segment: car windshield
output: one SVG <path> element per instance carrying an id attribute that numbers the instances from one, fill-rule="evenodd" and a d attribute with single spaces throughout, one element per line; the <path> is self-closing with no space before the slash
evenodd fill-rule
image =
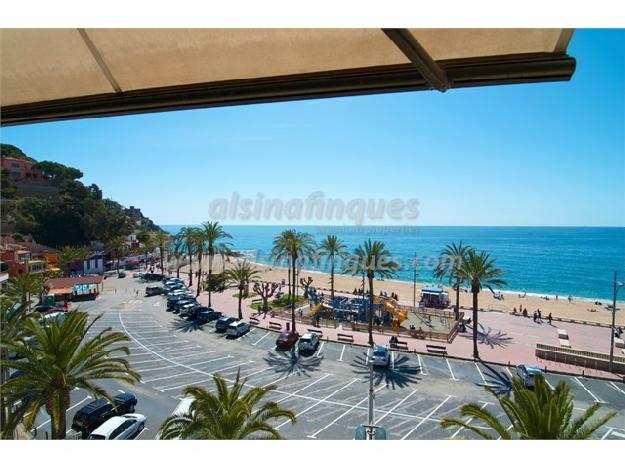
<path id="1" fill-rule="evenodd" d="M 378 349 L 374 351 L 374 356 L 378 357 L 382 357 L 386 355 L 386 351 L 383 349 Z"/>
<path id="2" fill-rule="evenodd" d="M 300 342 L 307 343 L 305 342 L 310 342 L 310 338 L 302 338 L 301 337 Z"/>
<path id="3" fill-rule="evenodd" d="M 97 434 L 91 434 L 89 437 L 89 439 L 94 440 L 105 440 L 106 438 L 105 436 Z"/>

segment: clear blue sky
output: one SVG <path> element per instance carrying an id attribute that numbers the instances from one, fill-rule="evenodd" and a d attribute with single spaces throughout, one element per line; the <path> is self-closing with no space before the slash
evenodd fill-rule
<path id="1" fill-rule="evenodd" d="M 321 190 L 327 198 L 419 199 L 419 225 L 520 225 L 625 226 L 625 35 L 623 30 L 576 30 L 568 51 L 577 59 L 577 68 L 571 82 L 519 85 L 434 92 L 418 92 L 246 106 L 52 123 L 2 128 L 1 142 L 14 144 L 38 160 L 53 160 L 82 169 L 85 183 L 97 183 L 107 195 L 125 205 L 135 205 L 159 224 L 198 223 L 207 219 L 209 202 L 237 191 L 244 197 L 255 198 L 259 190 L 267 197 L 289 200 Z"/>

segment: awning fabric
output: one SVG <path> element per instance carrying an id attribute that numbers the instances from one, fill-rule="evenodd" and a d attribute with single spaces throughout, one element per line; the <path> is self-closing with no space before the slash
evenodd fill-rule
<path id="1" fill-rule="evenodd" d="M 369 29 L 5 29 L 0 31 L 2 124 L 6 125 L 62 119 L 324 97 L 441 88 L 429 77 L 439 75 L 448 88 L 516 83 L 569 80 L 574 70 L 576 61 L 565 53 L 573 31 L 566 29 L 415 29 L 393 30 Z"/>

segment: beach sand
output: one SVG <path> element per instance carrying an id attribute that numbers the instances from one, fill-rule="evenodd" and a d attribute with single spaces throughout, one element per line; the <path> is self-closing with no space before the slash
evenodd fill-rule
<path id="1" fill-rule="evenodd" d="M 495 299 L 489 290 L 483 290 L 478 297 L 478 304 L 481 309 L 511 313 L 514 308 L 526 308 L 530 317 L 534 310 L 540 309 L 543 319 L 550 313 L 554 317 L 610 324 L 612 319 L 610 310 L 606 310 L 607 302 L 601 301 L 603 305 L 595 305 L 593 301 L 582 300 L 573 298 L 570 303 L 566 297 L 544 299 L 540 296 L 529 293 L 521 299 L 518 294 L 510 293 L 503 293 L 503 300 Z M 382 290 L 389 294 L 393 292 L 398 295 L 400 304 L 413 305 L 413 284 L 408 282 L 392 280 L 375 280 L 374 282 L 374 293 L 379 294 Z M 260 264 L 255 264 L 263 281 L 280 282 L 288 279 L 288 273 L 286 269 Z M 351 292 L 356 288 L 362 288 L 362 277 L 335 274 L 335 289 Z M 313 281 L 312 286 L 318 289 L 330 289 L 330 275 L 326 273 L 301 271 L 299 277 L 312 277 Z M 467 308 L 472 307 L 472 295 L 468 292 L 460 292 L 460 306 Z M 616 325 L 625 326 L 625 317 L 622 304 L 617 304 Z M 218 274 L 223 268 L 221 257 L 215 257 L 213 264 L 213 271 Z M 449 286 L 440 285 L 448 292 L 451 304 L 455 304 L 456 294 Z M 419 299 L 419 289 L 433 284 L 417 283 L 417 303 Z M 233 263 L 237 259 L 226 259 L 226 268 Z M 203 262 L 203 272 L 207 271 L 209 262 Z M 180 272 L 188 270 L 184 267 Z M 193 271 L 197 271 L 195 264 Z"/>

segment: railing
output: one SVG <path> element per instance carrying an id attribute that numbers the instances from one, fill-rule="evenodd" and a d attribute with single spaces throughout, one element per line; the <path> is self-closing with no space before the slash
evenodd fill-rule
<path id="1" fill-rule="evenodd" d="M 598 370 L 609 371 L 609 354 L 561 347 L 539 343 L 536 344 L 535 355 L 539 358 L 556 362 Z M 618 356 L 613 356 L 612 372 L 625 373 L 625 357 Z"/>

